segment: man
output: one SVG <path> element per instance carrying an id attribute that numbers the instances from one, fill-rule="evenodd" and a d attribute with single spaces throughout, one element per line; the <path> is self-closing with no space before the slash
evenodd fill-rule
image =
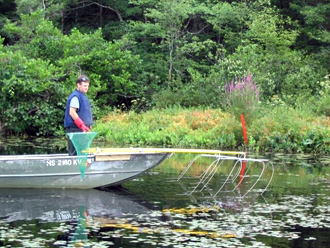
<path id="1" fill-rule="evenodd" d="M 85 95 L 88 91 L 90 82 L 87 76 L 81 75 L 77 78 L 76 85 L 76 89 L 69 95 L 66 107 L 65 115 L 64 120 L 64 128 L 67 133 L 78 132 L 88 132 L 93 124 L 93 120 L 91 108 L 89 100 L 87 96 Z M 68 151 L 70 156 L 78 155 L 70 139 L 68 137 Z"/>

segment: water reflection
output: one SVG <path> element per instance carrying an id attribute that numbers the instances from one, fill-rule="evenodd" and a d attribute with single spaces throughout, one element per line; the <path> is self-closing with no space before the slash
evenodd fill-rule
<path id="1" fill-rule="evenodd" d="M 52 222 L 76 220 L 80 218 L 84 215 L 90 218 L 121 218 L 130 214 L 139 214 L 147 212 L 148 208 L 142 205 L 132 197 L 117 190 L 111 190 L 103 191 L 94 189 L 84 190 L 30 189 L 0 189 L 0 214 L 1 218 L 0 222 L 9 222 L 21 220 L 32 220 L 37 219 L 46 222 Z"/>
<path id="2" fill-rule="evenodd" d="M 88 190 L 33 189 L 0 189 L 0 229 L 10 229 L 14 233 L 1 233 L 1 238 L 0 245 L 10 244 L 12 246 L 37 247 L 46 242 L 50 235 L 54 235 L 52 239 L 47 242 L 52 246 L 65 246 L 73 243 L 75 247 L 89 247 L 90 230 L 94 230 L 98 231 L 104 225 L 110 223 L 122 224 L 128 222 L 131 217 L 138 215 L 149 213 L 150 209 L 132 195 L 119 189 L 108 189 L 104 191 L 92 189 Z M 30 235 L 27 226 L 32 226 Z M 36 229 L 39 233 L 35 236 Z M 47 229 L 42 228 L 46 224 Z"/>

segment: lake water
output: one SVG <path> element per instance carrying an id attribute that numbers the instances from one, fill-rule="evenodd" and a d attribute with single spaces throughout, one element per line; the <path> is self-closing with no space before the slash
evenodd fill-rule
<path id="1" fill-rule="evenodd" d="M 269 163 L 265 165 L 251 161 L 246 163 L 244 178 L 240 177 L 240 167 L 236 166 L 234 161 L 228 159 L 215 164 L 212 157 L 199 157 L 179 181 L 179 177 L 194 156 L 178 154 L 172 156 L 159 166 L 145 174 L 116 188 L 84 190 L 0 189 L 0 247 L 148 247 L 307 247 L 330 247 L 330 158 L 325 157 L 279 154 L 255 155 L 249 154 L 250 158 L 267 158 L 272 162 L 273 167 Z M 0 146 L 1 154 L 36 153 L 52 153 L 58 151 L 66 151 L 64 139 L 55 142 L 34 141 L 28 142 L 3 142 Z M 233 177 L 226 178 L 232 172 Z"/>

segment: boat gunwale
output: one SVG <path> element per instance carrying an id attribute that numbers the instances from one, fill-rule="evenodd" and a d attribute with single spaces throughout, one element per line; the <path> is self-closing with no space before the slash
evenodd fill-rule
<path id="1" fill-rule="evenodd" d="M 32 155 L 0 155 L 0 161 L 6 161 L 13 160 L 11 161 L 22 160 L 37 160 L 56 159 L 77 159 L 82 157 L 85 158 L 85 156 L 84 155 L 78 156 L 70 156 L 67 154 L 34 154 Z M 152 152 L 138 152 L 140 153 L 134 152 L 124 152 L 126 153 L 120 152 L 114 152 L 112 153 L 97 153 L 89 154 L 88 153 L 87 158 L 95 158 L 95 156 L 104 156 L 131 155 L 163 155 L 168 153 L 160 152 L 156 152 L 158 153 Z"/>
<path id="2" fill-rule="evenodd" d="M 167 154 L 181 153 L 202 154 L 225 155 L 232 155 L 241 156 L 246 158 L 246 152 L 228 151 L 217 150 L 201 149 L 191 149 L 169 148 L 142 148 L 136 147 L 137 148 L 130 147 L 132 148 L 90 148 L 85 152 L 88 152 L 87 158 L 92 158 L 96 156 L 102 156 L 131 155 L 144 155 Z M 85 155 L 77 156 L 70 156 L 67 154 L 61 153 L 63 154 L 40 154 L 18 155 L 0 155 L 0 161 L 17 160 L 23 160 L 21 159 L 29 160 L 52 159 L 66 159 L 71 158 L 75 159 L 81 157 L 86 157 Z"/>
<path id="3" fill-rule="evenodd" d="M 57 159 L 67 159 L 69 158 L 76 159 L 83 156 L 70 156 L 67 154 L 34 154 L 32 155 L 1 155 L 0 157 L 0 161 L 17 160 L 39 160 L 52 159 L 56 158 Z M 86 157 L 90 158 L 95 156 L 94 154 L 93 155 L 89 155 Z M 85 157 L 84 155 L 83 157 Z"/>
<path id="4" fill-rule="evenodd" d="M 123 154 L 145 154 L 166 153 L 171 154 L 176 153 L 180 153 L 201 154 L 225 155 L 233 155 L 246 157 L 246 152 L 232 151 L 215 150 L 209 149 L 201 149 L 169 148 L 146 148 L 132 147 L 130 148 L 90 148 L 86 151 L 92 154 L 97 155 L 102 155 Z"/>

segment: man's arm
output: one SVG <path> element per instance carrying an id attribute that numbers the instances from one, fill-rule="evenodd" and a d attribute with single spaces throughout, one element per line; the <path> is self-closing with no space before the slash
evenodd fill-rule
<path id="1" fill-rule="evenodd" d="M 77 113 L 77 109 L 73 107 L 70 107 L 70 109 L 69 113 L 72 118 L 73 119 L 75 124 L 84 132 L 88 132 L 90 129 L 90 127 L 87 127 L 83 121 L 82 121 Z"/>
<path id="2" fill-rule="evenodd" d="M 79 117 L 77 113 L 77 109 L 73 107 L 70 107 L 69 113 L 73 120 L 75 120 Z"/>

